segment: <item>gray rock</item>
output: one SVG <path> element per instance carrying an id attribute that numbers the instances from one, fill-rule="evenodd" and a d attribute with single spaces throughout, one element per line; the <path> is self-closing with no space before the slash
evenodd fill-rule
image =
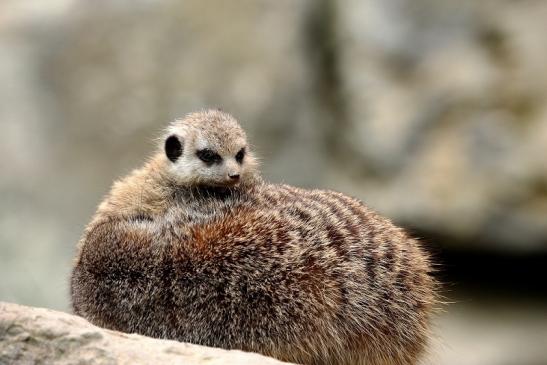
<path id="1" fill-rule="evenodd" d="M 347 0 L 337 2 L 335 18 L 338 62 L 347 125 L 337 136 L 339 155 L 346 163 L 333 173 L 332 184 L 341 185 L 334 177 L 343 177 L 349 191 L 360 196 L 381 211 L 399 221 L 419 229 L 451 237 L 472 247 L 490 243 L 495 250 L 510 246 L 513 250 L 545 250 L 547 234 L 547 75 L 544 71 L 547 54 L 547 44 L 540 36 L 547 33 L 547 23 L 543 20 L 547 12 L 547 2 L 486 2 L 464 1 L 400 0 L 374 1 Z"/>
<path id="2" fill-rule="evenodd" d="M 17 1 L 0 1 L 0 124 L 0 155 L 9 157 L 0 159 L 0 170 L 10 172 L 0 174 L 0 252 L 0 299 L 61 309 L 67 309 L 67 281 L 75 244 L 98 203 L 114 180 L 140 165 L 156 147 L 156 138 L 169 121 L 186 113 L 205 107 L 221 107 L 237 116 L 251 133 L 261 156 L 268 156 L 267 174 L 281 179 L 282 173 L 292 173 L 302 183 L 320 175 L 322 168 L 301 169 L 300 161 L 291 155 L 313 156 L 321 142 L 308 132 L 317 117 L 311 106 L 311 87 L 302 31 L 311 1 L 243 1 L 235 4 L 212 1 L 107 1 L 53 0 L 46 5 L 36 1 L 24 7 Z M 12 275 L 22 269 L 27 275 Z"/>
<path id="3" fill-rule="evenodd" d="M 133 334 L 126 334 L 97 327 L 80 317 L 47 309 L 35 308 L 0 302 L 0 364 L 20 365 L 29 364 L 39 364 L 66 365 L 70 364 L 89 365 L 158 364 L 183 364 L 187 365 L 210 364 L 287 364 L 261 355 L 234 350 L 230 351 L 167 340 L 160 340 Z"/>

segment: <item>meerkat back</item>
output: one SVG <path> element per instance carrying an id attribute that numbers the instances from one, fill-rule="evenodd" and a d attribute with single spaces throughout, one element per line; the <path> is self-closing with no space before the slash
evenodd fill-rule
<path id="1" fill-rule="evenodd" d="M 254 158 L 239 124 L 229 115 L 217 110 L 191 114 L 171 126 L 164 140 L 164 148 L 146 166 L 115 185 L 84 234 L 80 243 L 71 283 L 74 310 L 95 324 L 117 330 L 223 348 L 251 351 L 302 364 L 415 364 L 426 350 L 432 313 L 436 305 L 435 282 L 431 275 L 429 259 L 417 241 L 357 200 L 333 191 L 307 190 L 264 182 L 259 176 Z"/>

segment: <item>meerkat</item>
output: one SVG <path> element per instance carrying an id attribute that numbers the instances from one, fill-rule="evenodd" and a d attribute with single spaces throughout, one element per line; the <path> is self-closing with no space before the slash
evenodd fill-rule
<path id="1" fill-rule="evenodd" d="M 417 364 L 427 347 L 432 313 L 437 305 L 436 285 L 429 258 L 416 240 L 356 199 L 334 191 L 310 190 L 264 182 L 244 131 L 233 117 L 221 111 L 209 110 L 190 114 L 170 125 L 158 151 L 144 166 L 115 184 L 86 229 L 79 245 L 71 280 L 73 312 L 100 326 L 116 330 L 216 347 L 256 352 L 282 360 L 303 364 L 339 364 L 398 365 Z"/>

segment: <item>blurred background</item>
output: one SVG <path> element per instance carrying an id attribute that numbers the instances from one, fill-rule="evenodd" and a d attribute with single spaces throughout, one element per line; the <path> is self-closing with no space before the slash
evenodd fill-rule
<path id="1" fill-rule="evenodd" d="M 203 0 L 94 0 L 0 0 L 0 300 L 69 311 L 68 280 L 76 242 L 113 180 L 138 167 L 155 148 L 155 138 L 170 120 L 200 108 L 219 107 L 240 119 L 263 161 L 264 175 L 270 180 L 303 186 L 330 188 L 352 194 L 420 237 L 439 263 L 439 273 L 449 305 L 436 322 L 437 339 L 427 364 L 547 365 L 547 288 L 544 268 L 547 262 L 547 1 L 536 0 L 342 0 L 242 0 L 235 2 Z"/>

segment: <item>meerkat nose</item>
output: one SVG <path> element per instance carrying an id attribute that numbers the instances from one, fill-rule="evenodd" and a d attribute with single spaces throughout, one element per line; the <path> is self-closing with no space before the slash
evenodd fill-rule
<path id="1" fill-rule="evenodd" d="M 228 175 L 230 179 L 235 181 L 239 180 L 240 176 L 240 174 L 236 173 L 232 173 L 234 174 L 230 174 Z"/>

